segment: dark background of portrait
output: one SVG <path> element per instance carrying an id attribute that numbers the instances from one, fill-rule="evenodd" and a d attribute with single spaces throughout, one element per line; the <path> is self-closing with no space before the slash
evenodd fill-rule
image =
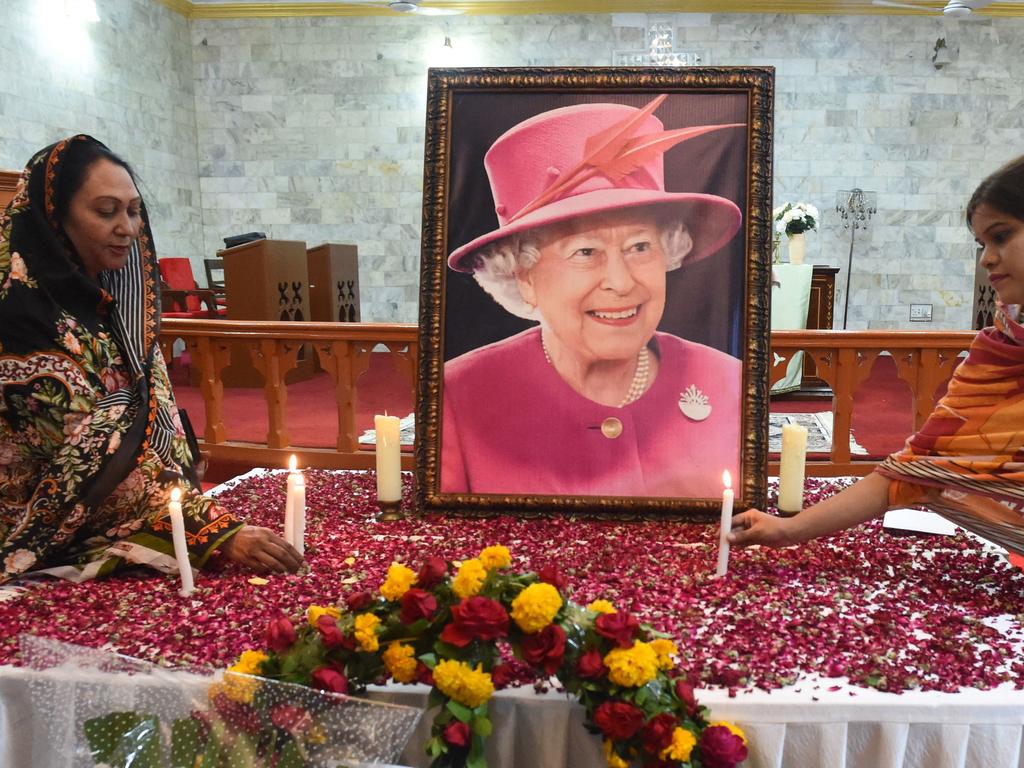
<path id="1" fill-rule="evenodd" d="M 745 217 L 736 235 L 715 254 L 667 273 L 666 307 L 658 329 L 742 357 L 745 292 L 745 236 L 747 216 L 748 131 L 741 128 L 724 129 L 677 144 L 665 153 L 665 184 L 667 192 L 698 192 L 718 195 L 736 203 Z M 649 90 L 639 93 L 566 93 L 478 92 L 453 94 L 452 108 L 447 221 L 447 253 L 498 226 L 483 157 L 494 141 L 513 126 L 541 112 L 582 103 L 616 103 L 641 108 L 661 93 Z M 519 332 L 536 324 L 505 312 L 469 275 L 445 267 L 444 361 Z M 654 114 L 669 129 L 715 124 L 748 122 L 748 106 L 746 93 L 672 93 Z"/>

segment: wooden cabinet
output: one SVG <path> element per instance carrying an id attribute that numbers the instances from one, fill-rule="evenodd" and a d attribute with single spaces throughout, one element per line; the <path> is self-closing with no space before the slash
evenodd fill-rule
<path id="1" fill-rule="evenodd" d="M 835 281 L 839 268 L 829 266 L 815 265 L 813 269 L 806 329 L 832 329 L 834 317 Z M 826 382 L 817 377 L 814 362 L 808 356 L 804 355 L 803 375 L 801 381 L 800 393 L 820 394 L 831 397 L 831 391 Z"/>
<path id="2" fill-rule="evenodd" d="M 0 171 L 0 208 L 4 208 L 13 197 L 20 174 L 20 172 L 14 171 Z"/>

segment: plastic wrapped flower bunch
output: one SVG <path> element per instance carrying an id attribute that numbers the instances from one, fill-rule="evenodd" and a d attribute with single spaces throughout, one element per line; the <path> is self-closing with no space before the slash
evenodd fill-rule
<path id="1" fill-rule="evenodd" d="M 567 600 L 568 583 L 555 567 L 542 568 L 539 573 L 514 573 L 509 552 L 504 546 L 491 546 L 452 569 L 441 557 L 430 557 L 417 571 L 393 562 L 378 593 L 363 591 L 347 595 L 337 606 L 311 606 L 303 618 L 278 615 L 267 628 L 267 653 L 244 657 L 245 672 L 345 694 L 388 679 L 401 683 L 421 682 L 432 686 L 428 703 L 437 709 L 426 748 L 434 766 L 485 767 L 484 743 L 492 728 L 487 705 L 496 688 L 554 677 L 586 708 L 587 728 L 602 735 L 607 764 L 613 768 L 632 766 L 730 768 L 747 758 L 746 739 L 739 729 L 729 723 L 709 723 L 707 710 L 696 702 L 691 685 L 676 665 L 677 649 L 673 642 L 607 601 L 598 600 L 585 607 Z"/>
<path id="2" fill-rule="evenodd" d="M 790 237 L 816 229 L 820 211 L 813 205 L 806 202 L 788 203 L 777 207 L 773 211 L 773 219 L 776 223 L 775 227 L 778 234 L 784 234 Z"/>

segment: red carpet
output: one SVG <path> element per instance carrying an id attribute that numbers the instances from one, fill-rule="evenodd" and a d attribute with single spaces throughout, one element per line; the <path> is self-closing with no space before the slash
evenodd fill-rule
<path id="1" fill-rule="evenodd" d="M 909 386 L 897 377 L 892 357 L 878 357 L 870 375 L 855 395 L 852 426 L 855 439 L 875 459 L 900 449 L 912 428 L 911 397 Z M 292 442 L 295 446 L 332 447 L 336 444 L 337 418 L 332 382 L 326 373 L 320 372 L 309 380 L 288 386 L 287 418 Z M 411 386 L 392 365 L 388 353 L 372 354 L 369 369 L 357 382 L 356 418 L 359 431 L 372 427 L 374 414 L 386 412 L 404 417 L 414 410 Z M 228 440 L 259 443 L 265 441 L 267 428 L 266 406 L 261 389 L 225 389 L 224 420 Z M 189 386 L 187 358 L 171 368 L 177 402 L 187 410 L 197 433 L 201 435 L 205 427 L 205 408 L 198 388 Z M 831 410 L 831 400 L 820 399 L 772 399 L 771 412 L 814 412 Z M 207 479 L 222 480 L 248 470 L 247 466 L 212 467 Z"/>

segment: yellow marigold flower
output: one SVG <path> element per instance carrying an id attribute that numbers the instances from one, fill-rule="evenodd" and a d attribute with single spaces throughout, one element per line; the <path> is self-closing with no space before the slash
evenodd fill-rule
<path id="1" fill-rule="evenodd" d="M 671 657 L 679 654 L 675 644 L 670 640 L 663 638 L 659 638 L 652 641 L 650 645 L 657 655 L 658 659 L 657 663 L 660 670 L 669 670 L 674 667 L 674 663 Z"/>
<path id="2" fill-rule="evenodd" d="M 413 647 L 394 640 L 382 654 L 382 659 L 389 672 L 396 682 L 403 683 L 409 683 L 415 681 L 418 664 Z"/>
<path id="3" fill-rule="evenodd" d="M 475 708 L 486 702 L 495 691 L 490 674 L 483 672 L 479 663 L 474 669 L 464 662 L 453 660 L 445 660 L 438 663 L 433 670 L 433 677 L 435 685 L 442 693 L 464 706 Z"/>
<path id="4" fill-rule="evenodd" d="M 379 648 L 379 643 L 377 638 L 376 629 L 381 622 L 374 614 L 364 613 L 355 617 L 355 628 L 354 635 L 362 650 L 368 652 L 376 652 Z"/>
<path id="5" fill-rule="evenodd" d="M 479 559 L 487 571 L 510 567 L 511 563 L 511 556 L 509 551 L 505 546 L 499 545 L 495 545 L 486 548 L 480 552 Z"/>
<path id="6" fill-rule="evenodd" d="M 617 613 L 617 610 L 610 601 L 603 599 L 597 599 L 586 606 L 587 610 L 602 614 L 612 614 Z"/>
<path id="7" fill-rule="evenodd" d="M 452 588 L 456 595 L 463 599 L 474 596 L 479 593 L 487 573 L 486 569 L 479 559 L 471 559 L 462 563 L 452 582 Z"/>
<path id="8" fill-rule="evenodd" d="M 519 627 L 528 634 L 539 632 L 551 623 L 563 605 L 563 601 L 557 589 L 550 584 L 539 582 L 530 585 L 521 591 L 511 603 L 512 610 L 510 615 Z"/>
<path id="9" fill-rule="evenodd" d="M 328 615 L 336 619 L 341 618 L 341 613 L 340 609 L 334 606 L 326 606 L 310 605 L 307 611 L 307 617 L 308 623 L 315 628 L 319 619 L 324 615 Z"/>
<path id="10" fill-rule="evenodd" d="M 611 651 L 604 657 L 604 661 L 609 670 L 609 680 L 615 684 L 624 687 L 640 687 L 656 677 L 658 670 L 658 656 L 649 644 L 637 640 L 632 647 L 626 649 L 616 648 Z"/>
<path id="11" fill-rule="evenodd" d="M 720 726 L 725 727 L 731 731 L 735 735 L 739 737 L 745 745 L 749 744 L 747 738 L 742 730 L 738 726 L 726 721 L 717 721 L 710 723 L 709 727 Z"/>
<path id="12" fill-rule="evenodd" d="M 692 751 L 697 743 L 696 737 L 688 730 L 681 727 L 676 727 L 673 731 L 671 744 L 659 753 L 662 760 L 673 760 L 683 762 L 689 761 Z"/>
<path id="13" fill-rule="evenodd" d="M 222 683 L 211 686 L 210 693 L 211 697 L 221 692 L 234 701 L 247 704 L 251 703 L 256 690 L 261 686 L 258 678 L 247 676 L 243 674 L 233 674 L 230 670 L 224 677 Z"/>
<path id="14" fill-rule="evenodd" d="M 249 650 L 243 651 L 239 659 L 234 665 L 229 668 L 230 671 L 249 675 L 260 675 L 262 664 L 269 659 L 267 654 L 261 651 Z"/>
<path id="15" fill-rule="evenodd" d="M 606 739 L 603 743 L 603 751 L 609 768 L 629 768 L 629 763 L 613 751 L 613 741 Z"/>
<path id="16" fill-rule="evenodd" d="M 399 563 L 392 563 L 388 570 L 385 582 L 380 587 L 381 594 L 389 601 L 397 601 L 406 593 L 416 580 L 416 573 L 407 567 Z"/>

